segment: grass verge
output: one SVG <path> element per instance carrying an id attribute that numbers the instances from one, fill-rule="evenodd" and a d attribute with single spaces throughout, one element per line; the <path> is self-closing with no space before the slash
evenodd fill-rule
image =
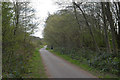
<path id="1" fill-rule="evenodd" d="M 26 75 L 25 76 L 25 77 L 30 78 L 47 78 L 46 74 L 45 73 L 44 64 L 43 66 L 42 60 L 40 55 L 39 48 L 37 48 L 34 53 L 32 57 L 29 62 L 28 70 L 28 74 Z"/>
<path id="2" fill-rule="evenodd" d="M 89 66 L 89 65 L 82 63 L 81 63 L 77 60 L 73 60 L 69 55 L 61 54 L 58 52 L 56 52 L 47 48 L 47 50 L 48 50 L 54 54 L 66 60 L 71 63 L 76 65 L 85 70 L 98 77 L 99 78 L 119 78 L 117 76 L 109 73 L 104 72 L 100 72 L 100 70 L 98 70 Z"/>

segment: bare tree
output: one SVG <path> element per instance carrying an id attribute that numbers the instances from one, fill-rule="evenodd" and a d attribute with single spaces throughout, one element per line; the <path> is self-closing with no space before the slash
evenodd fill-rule
<path id="1" fill-rule="evenodd" d="M 74 9 L 75 17 L 79 26 L 79 32 L 82 37 L 83 37 L 82 30 L 79 20 L 77 16 L 76 6 L 74 5 L 73 4 Z M 83 39 L 81 42 L 81 46 L 83 49 Z"/>
<path id="2" fill-rule="evenodd" d="M 108 1 L 106 4 L 105 2 L 105 11 L 107 18 L 108 21 L 110 25 L 112 37 L 113 50 L 113 53 L 116 54 L 117 54 L 116 39 L 115 36 L 115 29 L 114 22 L 112 16 L 112 14 L 110 10 L 110 5 Z"/>
<path id="3" fill-rule="evenodd" d="M 87 26 L 88 26 L 91 36 L 95 45 L 96 50 L 100 52 L 100 50 L 99 49 L 96 41 L 91 27 L 88 22 L 88 21 L 84 12 L 79 5 L 74 2 L 73 1 L 73 5 L 74 5 L 79 8 L 80 12 L 81 11 L 84 18 Z"/>
<path id="4" fill-rule="evenodd" d="M 112 53 L 111 52 L 109 41 L 107 30 L 106 21 L 105 8 L 104 2 L 101 2 L 102 12 L 103 17 L 101 18 L 103 18 L 104 26 L 105 39 L 106 46 L 107 50 L 108 53 Z"/>
<path id="5" fill-rule="evenodd" d="M 19 23 L 19 3 L 18 2 L 14 2 L 14 5 L 15 15 L 14 19 L 15 17 L 15 26 L 14 31 L 14 35 L 16 35 L 16 33 Z"/>

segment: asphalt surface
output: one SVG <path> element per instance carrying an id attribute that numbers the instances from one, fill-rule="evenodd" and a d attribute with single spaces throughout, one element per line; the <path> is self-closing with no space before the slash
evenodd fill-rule
<path id="1" fill-rule="evenodd" d="M 57 56 L 53 54 L 47 50 L 46 49 L 46 45 L 44 48 L 40 49 L 40 53 L 46 70 L 46 72 L 49 78 L 96 78 L 96 77 L 87 72 L 72 64 Z"/>

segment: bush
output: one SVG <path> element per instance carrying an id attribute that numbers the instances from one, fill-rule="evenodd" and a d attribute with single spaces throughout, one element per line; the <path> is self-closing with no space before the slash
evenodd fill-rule
<path id="1" fill-rule="evenodd" d="M 77 50 L 71 49 L 72 50 L 68 49 L 70 50 L 58 48 L 57 48 L 55 50 L 60 53 L 68 55 L 69 56 L 74 60 L 79 60 L 80 62 L 81 64 L 81 62 L 90 66 L 91 67 L 95 68 L 99 70 L 101 71 L 99 72 L 109 72 L 114 74 L 118 74 L 119 70 L 118 71 L 119 67 L 118 66 L 119 62 L 119 58 L 116 56 L 117 57 L 113 57 L 113 54 L 104 52 L 100 52 L 100 53 L 92 51 L 93 50 L 85 49 L 75 49 Z M 66 54 L 65 52 L 66 52 L 68 53 Z M 68 51 L 64 51 L 66 50 Z"/>

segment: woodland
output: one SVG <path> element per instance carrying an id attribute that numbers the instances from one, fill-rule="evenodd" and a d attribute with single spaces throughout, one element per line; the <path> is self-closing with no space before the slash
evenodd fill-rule
<path id="1" fill-rule="evenodd" d="M 100 71 L 101 72 L 106 72 L 114 74 L 120 76 L 120 30 L 120 2 L 75 2 L 73 1 L 71 5 L 68 6 L 64 9 L 60 10 L 54 14 L 49 16 L 46 21 L 46 23 L 44 31 L 44 39 L 49 48 L 55 50 L 53 51 L 59 52 L 64 55 L 64 54 L 70 56 L 72 59 L 80 61 L 79 62 L 79 64 L 82 63 L 89 65 L 89 67 L 91 67 Z"/>
<path id="2" fill-rule="evenodd" d="M 27 2 L 3 2 L 1 3 L 2 5 L 2 77 L 5 78 L 18 78 L 22 77 L 26 74 L 28 73 L 28 69 L 27 65 L 29 65 L 29 61 L 32 57 L 36 47 L 39 47 L 41 44 L 41 40 L 40 38 L 31 36 L 32 33 L 33 35 L 35 28 L 36 30 L 37 26 L 39 23 L 36 22 L 32 19 L 35 19 L 35 10 L 31 7 L 28 5 L 31 3 Z"/>
<path id="3" fill-rule="evenodd" d="M 45 22 L 45 26 L 43 34 L 43 39 L 36 37 L 30 35 L 34 34 L 35 30 L 39 24 L 39 23 L 35 21 L 35 10 L 31 7 L 29 6 L 30 2 L 4 2 L 0 3 L 1 8 L 0 11 L 1 12 L 0 16 L 2 16 L 2 20 L 0 19 L 2 23 L 2 35 L 2 77 L 6 78 L 20 78 L 26 76 L 24 75 L 30 73 L 28 69 L 29 61 L 33 56 L 36 49 L 37 48 L 42 48 L 39 46 L 44 45 L 46 45 L 51 49 L 64 55 L 70 56 L 73 60 L 77 60 L 80 62 L 78 63 L 83 63 L 88 65 L 93 68 L 98 70 L 101 72 L 105 72 L 120 76 L 120 2 L 79 2 L 73 1 L 71 4 L 60 10 L 53 14 L 49 14 L 49 15 Z M 39 55 L 39 51 L 37 51 L 38 53 L 38 57 Z M 1 35 L 0 38 L 1 40 Z"/>

